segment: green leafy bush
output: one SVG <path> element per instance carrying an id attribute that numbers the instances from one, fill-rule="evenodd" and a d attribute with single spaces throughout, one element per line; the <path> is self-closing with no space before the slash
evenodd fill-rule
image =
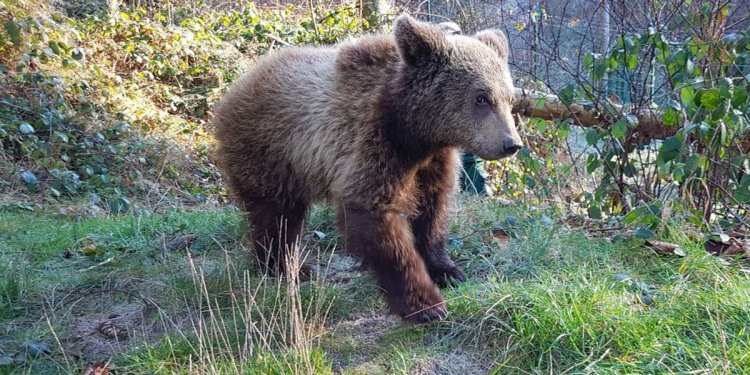
<path id="1" fill-rule="evenodd" d="M 42 2 L 35 8 L 4 0 L 0 4 L 0 13 L 5 21 L 0 36 L 0 142 L 11 167 L 0 171 L 4 178 L 27 193 L 56 197 L 99 194 L 110 200 L 147 193 L 155 182 L 174 194 L 179 191 L 200 201 L 221 193 L 219 175 L 209 157 L 211 139 L 206 128 L 211 106 L 253 57 L 288 44 L 311 44 L 330 43 L 359 32 L 367 25 L 352 5 L 317 10 L 314 22 L 310 11 L 291 6 L 277 10 L 261 10 L 250 4 L 203 12 L 199 9 L 151 6 L 118 12 L 95 10 L 77 13 L 71 18 Z"/>

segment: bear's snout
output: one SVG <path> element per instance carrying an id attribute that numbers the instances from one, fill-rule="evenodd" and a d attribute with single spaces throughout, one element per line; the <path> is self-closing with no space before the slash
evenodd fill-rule
<path id="1" fill-rule="evenodd" d="M 520 141 L 513 139 L 509 139 L 511 140 L 505 140 L 503 143 L 504 152 L 507 156 L 511 156 L 513 155 L 523 147 L 523 145 Z"/>

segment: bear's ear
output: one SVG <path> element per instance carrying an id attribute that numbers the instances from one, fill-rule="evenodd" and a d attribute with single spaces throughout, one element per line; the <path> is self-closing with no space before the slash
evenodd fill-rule
<path id="1" fill-rule="evenodd" d="M 501 59 L 507 61 L 509 54 L 509 43 L 507 38 L 504 33 L 500 30 L 496 29 L 490 29 L 479 32 L 474 37 L 490 47 L 497 52 Z"/>
<path id="2" fill-rule="evenodd" d="M 406 14 L 403 14 L 396 19 L 394 29 L 394 34 L 400 55 L 405 62 L 412 66 L 419 66 L 436 57 L 444 55 L 448 53 L 448 43 L 442 31 L 438 28 L 422 22 L 418 21 Z"/>

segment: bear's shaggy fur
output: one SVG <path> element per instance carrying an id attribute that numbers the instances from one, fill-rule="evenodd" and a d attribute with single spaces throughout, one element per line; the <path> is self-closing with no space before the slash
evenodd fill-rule
<path id="1" fill-rule="evenodd" d="M 445 35 L 439 28 L 404 15 L 396 20 L 393 35 L 366 36 L 334 47 L 285 48 L 261 59 L 237 82 L 213 110 L 218 160 L 234 195 L 247 212 L 260 264 L 276 272 L 284 266 L 286 251 L 299 236 L 307 209 L 312 201 L 327 201 L 337 208 L 337 223 L 344 234 L 346 247 L 361 258 L 380 284 L 392 312 L 416 323 L 442 319 L 448 314 L 437 287 L 466 277 L 446 253 L 446 216 L 458 177 L 458 149 L 466 149 L 486 159 L 498 159 L 515 153 L 522 145 L 511 115 L 512 82 L 508 65 L 508 42 L 502 31 L 486 30 L 473 36 Z"/>

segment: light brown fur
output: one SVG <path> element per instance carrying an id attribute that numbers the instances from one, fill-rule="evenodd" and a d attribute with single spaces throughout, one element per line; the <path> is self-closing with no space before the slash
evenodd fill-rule
<path id="1" fill-rule="evenodd" d="M 337 206 L 338 222 L 350 251 L 361 256 L 374 273 L 384 291 L 392 311 L 416 322 L 445 318 L 446 310 L 435 283 L 444 286 L 452 279 L 463 280 L 463 273 L 450 259 L 445 250 L 447 208 L 456 185 L 459 147 L 493 160 L 513 153 L 521 146 L 511 115 L 512 83 L 507 63 L 507 41 L 500 31 L 485 31 L 473 37 L 443 35 L 439 28 L 402 16 L 396 22 L 393 35 L 367 36 L 330 48 L 287 48 L 263 58 L 233 86 L 213 111 L 220 166 L 228 177 L 229 187 L 247 211 L 261 264 L 274 270 L 283 267 L 284 251 L 273 250 L 290 246 L 299 234 L 308 204 L 325 200 Z M 480 105 L 478 95 L 488 101 Z"/>

